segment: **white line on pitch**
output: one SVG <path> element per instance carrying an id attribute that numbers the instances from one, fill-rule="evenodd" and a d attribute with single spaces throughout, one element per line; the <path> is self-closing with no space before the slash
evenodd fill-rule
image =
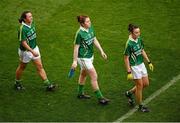
<path id="1" fill-rule="evenodd" d="M 178 75 L 171 80 L 166 84 L 151 95 L 146 99 L 145 98 L 144 103 L 145 105 L 148 104 L 148 103 L 159 95 L 166 90 L 175 83 L 179 80 L 180 80 L 180 74 Z M 138 107 L 137 105 L 136 107 L 131 110 L 125 114 L 115 121 L 116 122 L 121 122 L 126 119 L 132 115 L 137 111 Z"/>

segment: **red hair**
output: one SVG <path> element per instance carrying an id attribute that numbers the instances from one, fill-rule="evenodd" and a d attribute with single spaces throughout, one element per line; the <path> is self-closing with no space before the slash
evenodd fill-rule
<path id="1" fill-rule="evenodd" d="M 80 24 L 84 24 L 87 17 L 88 19 L 89 17 L 85 15 L 80 15 L 76 17 L 78 18 L 77 19 Z"/>

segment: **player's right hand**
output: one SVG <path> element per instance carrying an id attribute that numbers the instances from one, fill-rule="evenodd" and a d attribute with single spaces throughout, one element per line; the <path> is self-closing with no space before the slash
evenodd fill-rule
<path id="1" fill-rule="evenodd" d="M 38 57 L 39 55 L 40 54 L 34 51 L 32 51 L 32 53 L 34 57 Z"/>
<path id="2" fill-rule="evenodd" d="M 133 76 L 131 72 L 128 72 L 127 76 L 127 80 L 133 80 Z"/>
<path id="3" fill-rule="evenodd" d="M 77 61 L 73 61 L 71 68 L 72 69 L 74 69 L 75 70 L 77 66 Z"/>
<path id="4" fill-rule="evenodd" d="M 149 64 L 149 68 L 153 73 L 154 68 L 153 64 L 151 62 L 147 63 Z"/>

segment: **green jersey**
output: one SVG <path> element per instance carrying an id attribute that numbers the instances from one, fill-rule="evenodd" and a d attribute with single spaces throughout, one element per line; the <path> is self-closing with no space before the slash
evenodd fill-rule
<path id="1" fill-rule="evenodd" d="M 125 55 L 129 56 L 129 61 L 131 66 L 139 65 L 139 64 L 143 63 L 143 61 L 142 50 L 144 49 L 144 45 L 141 38 L 139 37 L 135 40 L 130 37 L 127 42 L 126 45 L 125 49 L 124 54 Z"/>
<path id="2" fill-rule="evenodd" d="M 80 28 L 77 32 L 76 34 L 74 43 L 80 45 L 78 53 L 78 58 L 91 58 L 93 55 L 93 51 L 94 53 L 93 48 L 93 42 L 95 37 L 95 33 L 93 28 L 92 26 L 88 29 L 84 29 L 86 28 L 80 27 Z"/>
<path id="3" fill-rule="evenodd" d="M 20 49 L 24 51 L 26 50 L 26 48 L 22 46 L 22 41 L 26 41 L 30 48 L 34 49 L 36 46 L 36 32 L 34 23 L 33 22 L 30 26 L 26 24 L 23 22 L 22 23 L 18 32 L 18 36 L 20 44 Z"/>

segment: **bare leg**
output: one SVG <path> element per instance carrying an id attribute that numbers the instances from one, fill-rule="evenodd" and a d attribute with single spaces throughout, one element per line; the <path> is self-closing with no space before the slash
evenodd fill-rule
<path id="1" fill-rule="evenodd" d="M 142 79 L 135 79 L 136 89 L 135 93 L 136 99 L 137 104 L 140 105 L 141 105 L 142 101 L 142 94 L 143 86 Z"/>
<path id="2" fill-rule="evenodd" d="M 20 62 L 20 63 L 17 69 L 16 70 L 16 80 L 20 80 L 23 72 L 27 65 L 27 63 Z"/>
<path id="3" fill-rule="evenodd" d="M 86 80 L 86 76 L 87 76 L 86 70 L 82 69 L 79 77 L 79 83 L 80 85 L 84 85 Z"/>
<path id="4" fill-rule="evenodd" d="M 89 75 L 91 79 L 91 84 L 94 91 L 99 90 L 99 87 L 97 79 L 98 78 L 97 75 L 95 68 L 94 67 L 91 69 L 87 70 Z"/>
<path id="5" fill-rule="evenodd" d="M 149 81 L 148 76 L 146 77 L 142 77 L 143 87 L 144 88 L 149 86 Z"/>
<path id="6" fill-rule="evenodd" d="M 33 61 L 33 62 L 36 67 L 37 71 L 39 75 L 43 81 L 46 80 L 47 80 L 47 76 L 42 64 L 41 59 L 37 59 Z"/>

